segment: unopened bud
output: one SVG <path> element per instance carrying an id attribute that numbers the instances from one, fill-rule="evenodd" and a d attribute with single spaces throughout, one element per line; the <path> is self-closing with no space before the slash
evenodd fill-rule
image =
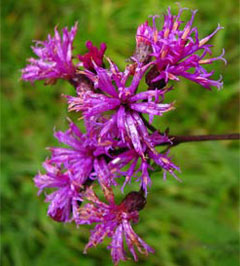
<path id="1" fill-rule="evenodd" d="M 142 193 L 141 192 L 133 191 L 134 192 L 130 192 L 124 199 L 121 204 L 122 205 L 123 205 L 127 212 L 139 211 L 143 209 L 146 203 L 146 199 Z"/>

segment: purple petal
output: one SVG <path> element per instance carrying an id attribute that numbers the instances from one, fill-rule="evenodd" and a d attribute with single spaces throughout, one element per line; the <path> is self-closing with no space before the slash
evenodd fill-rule
<path id="1" fill-rule="evenodd" d="M 161 116 L 163 113 L 172 110 L 174 108 L 173 105 L 174 104 L 156 104 L 152 102 L 148 102 L 150 103 L 136 103 L 130 104 L 131 109 L 132 109 L 138 112 L 150 114 L 157 115 Z"/>
<path id="2" fill-rule="evenodd" d="M 135 122 L 133 118 L 132 117 L 131 113 L 127 112 L 126 115 L 126 120 L 125 124 L 128 135 L 129 136 L 134 147 L 137 153 L 140 153 L 138 154 L 143 155 L 143 149 L 141 143 L 141 138 L 138 132 L 138 130 L 135 124 Z"/>

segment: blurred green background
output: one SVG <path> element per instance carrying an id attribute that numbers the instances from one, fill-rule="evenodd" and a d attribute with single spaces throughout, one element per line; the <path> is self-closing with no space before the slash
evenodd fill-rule
<path id="1" fill-rule="evenodd" d="M 123 69 L 125 65 L 125 60 L 134 52 L 136 27 L 151 15 L 163 13 L 170 4 L 176 13 L 177 7 L 174 1 L 98 0 L 57 0 L 53 1 L 41 0 L 7 0 L 2 7 L 2 37 L 1 41 L 2 55 L 1 75 L 2 79 L 2 119 L 1 138 L 2 144 L 1 171 L 1 210 L 2 214 L 1 265 L 8 266 L 77 266 L 112 265 L 109 252 L 106 248 L 108 240 L 96 248 L 90 249 L 87 256 L 82 254 L 83 249 L 88 240 L 90 227 L 82 226 L 77 229 L 74 224 L 58 224 L 46 216 L 47 204 L 43 202 L 44 196 L 37 197 L 32 178 L 41 167 L 42 161 L 49 155 L 45 148 L 57 144 L 52 135 L 54 126 L 61 130 L 66 129 L 67 106 L 60 93 L 73 93 L 73 89 L 67 84 L 61 81 L 52 87 L 44 86 L 42 82 L 37 82 L 35 86 L 20 81 L 20 69 L 24 67 L 26 58 L 32 56 L 31 48 L 32 40 L 44 40 L 48 33 L 52 33 L 55 25 L 61 27 L 73 25 L 76 20 L 80 23 L 75 44 L 78 53 L 84 52 L 84 42 L 89 39 L 98 44 L 104 41 L 108 44 L 107 54 Z M 236 140 L 215 142 L 182 144 L 172 149 L 173 161 L 181 167 L 182 172 L 179 176 L 185 182 L 179 183 L 169 176 L 166 182 L 162 182 L 162 173 L 152 173 L 153 183 L 146 208 L 140 214 L 141 222 L 133 227 L 137 233 L 157 251 L 148 257 L 139 256 L 139 264 L 144 265 L 170 266 L 181 265 L 233 266 L 238 265 L 238 193 L 239 187 L 238 148 Z M 194 23 L 199 29 L 199 37 L 204 37 L 214 30 L 218 22 L 226 28 L 219 32 L 212 40 L 214 55 L 219 55 L 223 47 L 226 51 L 227 67 L 221 62 L 217 62 L 212 66 L 216 71 L 216 79 L 222 72 L 225 86 L 222 91 L 214 90 L 210 92 L 199 86 L 185 80 L 175 84 L 175 90 L 169 93 L 168 101 L 175 99 L 177 108 L 155 121 L 155 126 L 162 129 L 170 126 L 171 134 L 201 134 L 237 132 L 239 69 L 239 7 L 237 1 L 215 0 L 194 1 L 181 1 L 181 6 L 199 10 Z M 135 265 L 131 260 L 119 265 Z M 191 13 L 185 12 L 187 19 Z M 133 185 L 129 191 L 137 187 Z"/>

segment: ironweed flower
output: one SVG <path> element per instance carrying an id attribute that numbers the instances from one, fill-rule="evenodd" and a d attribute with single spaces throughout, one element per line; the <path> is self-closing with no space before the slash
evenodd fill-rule
<path id="1" fill-rule="evenodd" d="M 46 80 L 46 84 L 50 84 L 61 78 L 69 81 L 76 90 L 76 96 L 66 95 L 69 111 L 81 112 L 86 131 L 82 133 L 75 123 L 69 120 L 69 128 L 65 132 L 59 131 L 54 134 L 58 141 L 68 147 L 54 147 L 48 148 L 51 152 L 51 157 L 44 162 L 45 174 L 40 173 L 34 177 L 35 186 L 39 189 L 38 193 L 51 191 L 46 196 L 46 201 L 50 203 L 48 209 L 48 215 L 53 219 L 60 222 L 67 222 L 74 221 L 77 226 L 84 224 L 96 224 L 84 251 L 86 253 L 88 248 L 98 245 L 107 237 L 112 238 L 109 247 L 115 265 L 127 257 L 127 247 L 136 262 L 138 258 L 135 249 L 146 255 L 154 251 L 133 230 L 132 223 L 137 223 L 139 219 L 139 211 L 145 207 L 148 188 L 152 184 L 151 173 L 157 166 L 162 169 L 164 181 L 168 172 L 177 180 L 181 181 L 175 173 L 181 169 L 173 163 L 169 154 L 169 147 L 158 153 L 157 145 L 176 145 L 176 138 L 168 136 L 168 129 L 163 134 L 151 124 L 155 116 L 161 116 L 174 108 L 172 103 L 165 103 L 165 95 L 174 88 L 167 85 L 170 80 L 177 80 L 181 77 L 191 80 L 208 89 L 215 86 L 220 89 L 223 84 L 221 80 L 212 80 L 213 71 L 207 72 L 203 66 L 219 60 L 227 61 L 223 58 L 224 52 L 218 57 L 207 58 L 211 53 L 211 46 L 208 42 L 222 27 L 218 26 L 215 31 L 203 39 L 199 39 L 197 28 L 192 26 L 196 11 L 192 11 L 191 19 L 185 23 L 180 18 L 184 9 L 180 9 L 178 15 L 172 15 L 170 7 L 165 15 L 162 29 L 158 30 L 156 26 L 157 15 L 152 17 L 152 27 L 146 22 L 138 27 L 136 35 L 136 49 L 134 54 L 131 58 L 132 63 L 126 66 L 125 71 L 120 71 L 115 63 L 107 57 L 108 65 L 103 64 L 104 54 L 107 48 L 105 43 L 100 44 L 100 48 L 95 47 L 90 40 L 86 42 L 87 53 L 76 57 L 79 61 L 74 64 L 72 60 L 73 41 L 77 30 L 77 23 L 69 31 L 64 27 L 61 37 L 56 27 L 54 37 L 49 36 L 45 42 L 38 41 L 32 49 L 39 59 L 29 58 L 29 63 L 22 71 L 22 79 L 26 81 Z M 130 192 L 119 205 L 115 203 L 112 186 L 119 186 L 115 179 L 125 177 L 121 190 L 134 179 L 140 182 L 140 192 Z M 101 201 L 94 193 L 92 183 L 96 181 L 101 186 L 106 202 Z M 144 114 L 149 116 L 149 122 L 145 119 Z M 145 87 L 140 84 L 145 81 Z"/>
<path id="2" fill-rule="evenodd" d="M 208 89 L 214 86 L 220 89 L 223 84 L 221 78 L 217 81 L 210 78 L 213 75 L 214 71 L 208 72 L 203 67 L 204 64 L 210 64 L 217 60 L 223 60 L 226 64 L 226 60 L 223 58 L 224 50 L 219 57 L 211 58 L 204 58 L 209 54 L 211 54 L 211 45 L 206 43 L 223 27 L 218 26 L 215 31 L 206 37 L 200 40 L 197 28 L 192 26 L 195 15 L 198 10 L 192 11 L 192 18 L 183 27 L 183 21 L 179 20 L 184 9 L 180 8 L 178 15 L 172 15 L 169 7 L 167 14 L 164 17 L 164 24 L 162 29 L 158 31 L 156 24 L 157 15 L 152 17 L 153 25 L 151 26 L 146 22 L 138 27 L 136 35 L 136 52 L 135 56 L 137 59 L 142 58 L 147 58 L 152 57 L 155 64 L 149 72 L 146 79 L 148 84 L 163 80 L 167 83 L 170 80 L 175 80 L 179 81 L 179 76 L 180 76 L 193 81 Z"/>
<path id="3" fill-rule="evenodd" d="M 131 182 L 132 178 L 136 178 L 140 183 L 141 188 L 145 191 L 145 195 L 147 195 L 147 187 L 151 185 L 151 181 L 149 173 L 150 169 L 152 172 L 154 169 L 150 164 L 151 160 L 161 167 L 163 171 L 163 179 L 166 180 L 166 172 L 170 173 L 176 180 L 181 181 L 177 176 L 174 171 L 179 171 L 180 173 L 180 168 L 172 162 L 170 157 L 168 157 L 168 153 L 163 154 L 159 153 L 154 149 L 148 149 L 148 147 L 145 151 L 145 155 L 143 159 L 134 149 L 130 149 L 119 154 L 114 159 L 109 162 L 109 167 L 113 173 L 119 173 L 121 177 L 122 175 L 125 176 L 125 181 L 122 187 L 122 191 L 127 183 Z M 165 135 L 161 135 L 155 131 L 150 137 L 151 142 L 154 147 L 162 143 L 171 143 L 171 140 Z M 128 169 L 123 171 L 121 169 L 129 165 Z"/>
<path id="4" fill-rule="evenodd" d="M 48 161 L 55 164 L 59 167 L 63 167 L 72 173 L 71 174 L 78 183 L 80 187 L 86 182 L 88 178 L 93 179 L 97 178 L 99 182 L 103 182 L 104 184 L 109 185 L 115 184 L 113 176 L 108 168 L 105 158 L 108 153 L 108 151 L 113 143 L 109 141 L 102 143 L 98 143 L 96 137 L 90 132 L 83 134 L 79 129 L 73 122 L 69 121 L 69 129 L 65 132 L 58 131 L 54 134 L 58 141 L 68 146 L 70 148 L 56 147 L 47 148 L 51 151 L 52 155 Z"/>
<path id="5" fill-rule="evenodd" d="M 48 215 L 56 221 L 61 222 L 68 222 L 72 221 L 72 218 L 76 217 L 79 202 L 81 202 L 82 198 L 80 193 L 81 185 L 76 178 L 72 175 L 70 170 L 62 171 L 61 168 L 53 164 L 48 160 L 42 164 L 45 169 L 47 173 L 43 174 L 39 173 L 39 174 L 35 176 L 34 180 L 35 184 L 39 189 L 38 195 L 44 190 L 48 188 L 56 188 L 57 190 L 46 196 L 46 202 L 50 202 L 48 210 Z"/>
<path id="6" fill-rule="evenodd" d="M 99 136 L 100 139 L 108 137 L 109 133 L 117 130 L 117 135 L 114 137 L 119 137 L 122 141 L 135 149 L 138 154 L 144 157 L 145 146 L 151 147 L 148 131 L 140 115 L 142 113 L 147 113 L 152 120 L 154 115 L 161 115 L 165 112 L 169 111 L 173 109 L 173 104 L 167 104 L 159 103 L 161 100 L 166 90 L 150 90 L 136 93 L 139 84 L 146 71 L 151 63 L 144 66 L 138 65 L 136 68 L 131 84 L 127 87 L 127 81 L 130 75 L 130 70 L 127 68 L 125 72 L 120 72 L 115 64 L 109 60 L 110 64 L 110 70 L 99 67 L 95 63 L 95 68 L 96 74 L 89 71 L 85 71 L 85 75 L 93 82 L 96 90 L 100 91 L 100 93 L 90 91 L 78 93 L 78 97 L 67 96 L 70 111 L 82 111 L 85 119 L 87 120 L 97 116 L 102 115 L 109 111 L 113 111 L 111 115 L 107 114 L 109 118 L 103 126 Z"/>
<path id="7" fill-rule="evenodd" d="M 77 30 L 77 22 L 71 29 L 69 32 L 67 28 L 62 29 L 62 38 L 59 33 L 59 32 L 55 26 L 54 36 L 48 35 L 48 39 L 45 41 L 36 41 L 36 45 L 31 47 L 33 51 L 38 57 L 38 59 L 32 58 L 28 59 L 29 64 L 22 71 L 22 80 L 33 82 L 37 80 L 47 80 L 47 83 L 54 83 L 58 78 L 66 79 L 70 79 L 75 75 L 76 69 L 72 61 L 72 57 L 73 43 Z"/>
<path id="8" fill-rule="evenodd" d="M 146 201 L 141 192 L 132 192 L 127 195 L 120 205 L 116 205 L 114 201 L 114 195 L 111 188 L 103 187 L 105 197 L 108 203 L 100 201 L 90 186 L 86 191 L 85 198 L 91 203 L 88 203 L 83 207 L 79 209 L 78 217 L 76 220 L 76 224 L 88 224 L 97 223 L 96 227 L 92 230 L 90 239 L 84 250 L 85 254 L 88 248 L 95 246 L 102 242 L 106 236 L 112 238 L 111 244 L 108 248 L 110 249 L 114 265 L 118 264 L 120 260 L 126 260 L 126 254 L 123 243 L 125 237 L 127 247 L 133 256 L 135 261 L 138 259 L 134 248 L 135 246 L 139 252 L 146 255 L 151 252 L 154 252 L 152 248 L 145 243 L 132 229 L 131 222 L 135 223 L 138 222 L 139 216 L 138 211 L 144 207 Z"/>

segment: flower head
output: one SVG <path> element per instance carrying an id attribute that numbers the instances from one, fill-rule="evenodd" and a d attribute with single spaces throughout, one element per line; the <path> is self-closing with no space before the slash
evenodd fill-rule
<path id="1" fill-rule="evenodd" d="M 50 202 L 48 210 L 48 215 L 53 219 L 60 222 L 68 222 L 72 220 L 76 215 L 79 205 L 82 200 L 81 194 L 80 193 L 81 185 L 71 173 L 70 171 L 62 171 L 61 168 L 53 164 L 47 160 L 43 165 L 46 171 L 45 175 L 40 173 L 35 176 L 34 180 L 35 184 L 39 189 L 38 195 L 44 190 L 48 188 L 53 188 L 58 189 L 46 196 L 46 202 Z"/>
<path id="2" fill-rule="evenodd" d="M 54 133 L 59 142 L 64 144 L 68 146 L 68 148 L 62 147 L 53 147 L 49 148 L 52 154 L 51 158 L 49 160 L 50 162 L 55 164 L 60 167 L 62 166 L 66 169 L 71 172 L 72 176 L 77 180 L 79 185 L 84 185 L 88 178 L 93 179 L 97 178 L 99 182 L 102 182 L 108 185 L 114 184 L 113 177 L 108 168 L 106 160 L 104 155 L 108 154 L 108 150 L 111 148 L 112 142 L 108 141 L 104 143 L 98 143 L 95 135 L 89 131 L 87 134 L 83 134 L 79 129 L 74 123 L 70 121 L 69 124 L 69 129 L 65 132 L 59 131 Z"/>
<path id="3" fill-rule="evenodd" d="M 96 74 L 86 70 L 85 73 L 93 82 L 95 86 L 96 92 L 90 91 L 82 93 L 78 93 L 78 97 L 67 96 L 69 104 L 69 110 L 82 111 L 86 120 L 105 115 L 108 119 L 104 124 L 98 138 L 102 139 L 106 138 L 113 132 L 117 132 L 115 137 L 119 138 L 130 147 L 133 147 L 137 153 L 143 156 L 146 146 L 151 146 L 149 139 L 148 132 L 141 117 L 141 113 L 149 114 L 150 120 L 156 115 L 162 115 L 163 113 L 173 109 L 173 104 L 161 104 L 165 90 L 152 90 L 136 93 L 139 84 L 145 72 L 148 68 L 149 64 L 141 68 L 141 64 L 135 69 L 135 73 L 129 86 L 126 84 L 130 74 L 128 67 L 125 72 L 120 72 L 117 67 L 113 62 L 110 61 L 110 70 L 99 67 L 95 65 Z"/>
<path id="4" fill-rule="evenodd" d="M 84 252 L 86 253 L 87 249 L 100 243 L 101 243 L 106 236 L 113 238 L 109 247 L 114 264 L 114 266 L 118 264 L 120 260 L 126 260 L 126 252 L 123 245 L 124 237 L 126 241 L 127 246 L 133 256 L 135 261 L 137 261 L 137 256 L 134 247 L 136 247 L 140 253 L 147 255 L 154 250 L 146 244 L 132 229 L 131 222 L 137 223 L 138 219 L 138 211 L 144 207 L 146 201 L 141 192 L 132 192 L 127 195 L 120 205 L 116 205 L 114 201 L 114 196 L 112 190 L 106 187 L 103 187 L 104 193 L 108 203 L 101 202 L 90 186 L 85 193 L 85 198 L 92 203 L 88 203 L 83 207 L 79 209 L 78 219 L 75 220 L 79 224 L 87 224 L 98 223 L 91 233 L 91 236 L 89 241 L 85 248 Z"/>
<path id="5" fill-rule="evenodd" d="M 38 56 L 38 59 L 32 58 L 28 59 L 29 64 L 22 70 L 22 80 L 33 82 L 37 80 L 48 80 L 48 82 L 53 82 L 57 79 L 61 78 L 65 79 L 69 79 L 73 77 L 75 73 L 76 69 L 72 61 L 72 55 L 73 43 L 77 30 L 77 22 L 71 29 L 69 32 L 67 28 L 62 29 L 62 38 L 59 33 L 56 26 L 53 38 L 49 35 L 47 41 L 36 41 L 36 45 L 32 47 L 33 52 Z"/>
<path id="6" fill-rule="evenodd" d="M 180 173 L 180 168 L 173 163 L 167 153 L 158 153 L 155 149 L 151 149 L 147 148 L 145 151 L 144 158 L 140 156 L 134 149 L 130 149 L 125 151 L 118 155 L 108 164 L 109 168 L 113 173 L 118 173 L 120 176 L 125 175 L 125 181 L 122 187 L 122 191 L 126 184 L 131 182 L 132 178 L 136 178 L 140 182 L 140 186 L 147 196 L 147 189 L 152 183 L 150 178 L 149 171 L 154 169 L 150 164 L 150 159 L 156 164 L 162 168 L 163 172 L 163 179 L 166 180 L 166 172 L 170 173 L 176 180 L 181 181 L 174 172 L 179 171 Z M 149 137 L 153 146 L 156 146 L 162 143 L 172 142 L 166 135 L 161 135 L 156 132 Z M 124 168 L 129 165 L 130 165 L 127 170 L 121 170 Z"/>
<path id="7" fill-rule="evenodd" d="M 181 76 L 197 83 L 208 89 L 214 86 L 220 89 L 222 86 L 221 78 L 217 81 L 210 78 L 214 72 L 207 72 L 202 65 L 206 64 L 210 64 L 214 61 L 219 60 L 223 60 L 226 64 L 226 60 L 223 58 L 224 52 L 218 57 L 205 59 L 206 55 L 211 54 L 211 45 L 206 43 L 223 27 L 218 26 L 215 31 L 206 37 L 200 40 L 198 36 L 198 32 L 197 28 L 192 26 L 195 15 L 197 11 L 192 11 L 191 19 L 184 25 L 180 18 L 184 9 L 180 9 L 178 15 L 172 15 L 169 7 L 168 12 L 164 17 L 164 24 L 162 30 L 157 30 L 156 23 L 157 16 L 153 16 L 153 26 L 149 26 L 147 22 L 146 22 L 138 27 L 136 39 L 137 43 L 137 57 L 142 50 L 149 51 L 147 57 L 152 56 L 155 64 L 149 72 L 148 74 L 151 78 L 151 80 L 147 79 L 149 84 L 153 83 L 160 80 L 164 80 L 166 84 L 170 80 L 179 80 L 178 76 Z M 142 47 L 140 51 L 138 47 Z"/>

